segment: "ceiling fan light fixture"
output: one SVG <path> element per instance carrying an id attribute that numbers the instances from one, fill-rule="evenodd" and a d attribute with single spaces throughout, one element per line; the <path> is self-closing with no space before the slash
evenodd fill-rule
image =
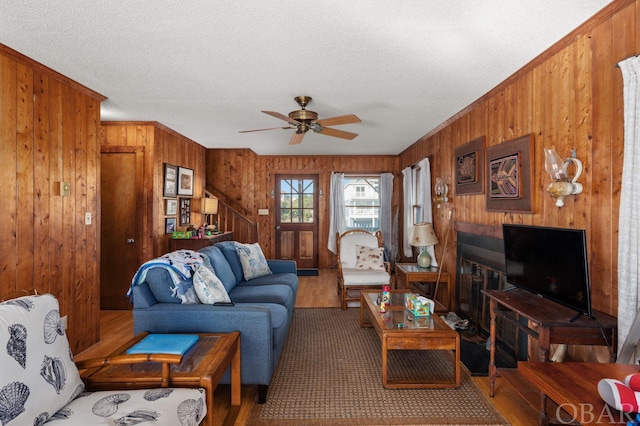
<path id="1" fill-rule="evenodd" d="M 289 118 L 301 122 L 306 122 L 307 124 L 318 119 L 318 114 L 313 111 L 302 109 L 301 110 L 293 111 L 288 114 Z"/>
<path id="2" fill-rule="evenodd" d="M 279 129 L 295 129 L 290 141 L 290 145 L 296 145 L 301 143 L 305 133 L 312 129 L 316 133 L 328 136 L 351 140 L 358 136 L 358 134 L 335 129 L 328 126 L 358 123 L 362 121 L 355 115 L 351 114 L 326 118 L 318 121 L 318 114 L 314 111 L 306 110 L 305 108 L 312 98 L 308 96 L 298 96 L 294 98 L 301 108 L 300 110 L 290 112 L 287 116 L 278 112 L 272 111 L 262 110 L 262 112 L 278 119 L 286 121 L 291 127 L 287 127 L 241 131 L 241 133 Z"/>

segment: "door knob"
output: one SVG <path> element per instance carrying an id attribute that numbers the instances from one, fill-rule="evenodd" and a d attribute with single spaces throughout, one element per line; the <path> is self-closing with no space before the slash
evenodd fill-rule
<path id="1" fill-rule="evenodd" d="M 135 242 L 134 238 L 128 238 L 126 242 L 128 243 L 126 244 L 134 244 Z"/>
<path id="2" fill-rule="evenodd" d="M 278 226 L 276 226 L 276 229 L 279 230 L 281 228 L 278 224 Z"/>

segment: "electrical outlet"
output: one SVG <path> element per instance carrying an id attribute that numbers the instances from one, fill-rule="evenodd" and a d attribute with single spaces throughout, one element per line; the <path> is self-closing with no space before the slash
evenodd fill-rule
<path id="1" fill-rule="evenodd" d="M 67 330 L 68 328 L 68 316 L 64 315 L 61 319 L 62 324 L 64 329 Z"/>
<path id="2" fill-rule="evenodd" d="M 92 223 L 92 216 L 91 212 L 86 212 L 85 215 L 85 225 L 91 225 Z"/>

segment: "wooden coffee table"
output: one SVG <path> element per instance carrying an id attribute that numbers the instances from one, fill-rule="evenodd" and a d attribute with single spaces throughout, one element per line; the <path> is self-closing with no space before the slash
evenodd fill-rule
<path id="1" fill-rule="evenodd" d="M 380 291 L 361 291 L 360 321 L 362 327 L 373 327 L 381 340 L 382 354 L 382 378 L 383 386 L 388 389 L 409 388 L 441 388 L 458 387 L 460 383 L 460 335 L 449 327 L 438 315 L 434 314 L 428 317 L 414 317 L 404 308 L 404 296 L 407 292 L 403 290 L 391 290 L 391 304 L 387 306 L 385 313 L 380 313 L 377 301 Z M 438 380 L 422 381 L 409 378 L 408 379 L 390 380 L 388 376 L 388 350 L 444 350 L 453 352 L 452 360 L 453 380 Z M 398 328 L 398 324 L 402 324 L 404 328 Z"/>
<path id="2" fill-rule="evenodd" d="M 164 365 L 164 369 L 169 368 L 168 375 L 168 380 L 163 379 L 163 364 L 155 363 L 144 363 L 124 365 L 107 365 L 91 370 L 83 371 L 82 376 L 88 388 L 95 391 L 102 390 L 135 389 L 165 387 L 201 387 L 205 389 L 207 406 L 207 415 L 203 424 L 209 426 L 213 425 L 214 391 L 227 368 L 231 366 L 231 406 L 241 406 L 241 366 L 240 333 L 236 331 L 229 333 L 185 333 L 199 335 L 199 340 L 183 355 L 182 362 L 178 364 Z M 148 333 L 141 333 L 122 345 L 111 353 L 108 357 L 113 357 L 125 354 L 126 350 L 145 337 Z"/>

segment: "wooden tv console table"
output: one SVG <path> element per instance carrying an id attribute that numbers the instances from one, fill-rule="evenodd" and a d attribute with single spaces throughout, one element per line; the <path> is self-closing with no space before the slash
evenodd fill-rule
<path id="1" fill-rule="evenodd" d="M 495 365 L 496 325 L 496 318 L 500 317 L 537 340 L 538 348 L 538 359 L 533 361 L 547 361 L 551 344 L 601 345 L 608 346 L 611 362 L 615 361 L 617 346 L 617 319 L 600 311 L 592 311 L 595 319 L 584 316 L 571 321 L 575 316 L 576 312 L 550 300 L 541 298 L 521 289 L 508 290 L 510 291 L 490 290 L 482 290 L 490 298 L 490 353 L 489 370 L 490 396 L 494 397 L 494 388 L 497 369 Z M 520 324 L 519 317 L 527 318 L 529 325 Z M 516 318 L 508 316 L 505 311 L 516 313 Z"/>

